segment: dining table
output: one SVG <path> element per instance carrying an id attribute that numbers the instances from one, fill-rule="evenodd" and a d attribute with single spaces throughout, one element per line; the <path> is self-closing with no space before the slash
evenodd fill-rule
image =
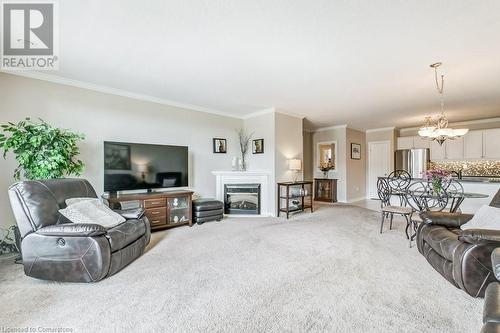
<path id="1" fill-rule="evenodd" d="M 448 200 L 449 208 L 449 212 L 454 213 L 459 211 L 460 206 L 465 199 L 473 199 L 486 198 L 490 195 L 479 193 L 468 192 L 458 191 L 446 191 L 440 194 L 433 191 L 424 191 L 420 190 L 408 190 L 405 195 L 412 194 L 421 197 L 432 199 L 435 199 L 436 201 L 443 200 Z M 402 195 L 400 193 L 395 195 Z M 448 205 L 445 206 L 448 207 Z"/>

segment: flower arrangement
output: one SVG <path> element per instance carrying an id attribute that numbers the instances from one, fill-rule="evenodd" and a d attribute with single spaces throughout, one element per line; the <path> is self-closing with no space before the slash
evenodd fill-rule
<path id="1" fill-rule="evenodd" d="M 431 169 L 426 171 L 422 173 L 424 179 L 432 183 L 432 185 L 434 192 L 439 193 L 442 191 L 443 187 L 443 181 L 449 181 L 451 177 L 451 172 L 447 170 L 443 169 L 435 168 L 437 169 Z"/>
<path id="2" fill-rule="evenodd" d="M 325 178 L 327 178 L 329 170 L 335 169 L 335 165 L 330 160 L 327 162 L 321 162 L 319 166 L 319 168 L 323 173 Z"/>

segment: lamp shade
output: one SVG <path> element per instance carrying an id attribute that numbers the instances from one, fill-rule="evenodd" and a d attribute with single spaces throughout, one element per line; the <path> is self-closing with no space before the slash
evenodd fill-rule
<path id="1" fill-rule="evenodd" d="M 301 170 L 301 164 L 302 164 L 300 159 L 293 159 L 289 160 L 289 169 L 294 171 Z"/>
<path id="2" fill-rule="evenodd" d="M 137 169 L 139 173 L 144 173 L 148 172 L 149 168 L 148 164 L 139 164 L 138 166 L 137 164 Z"/>

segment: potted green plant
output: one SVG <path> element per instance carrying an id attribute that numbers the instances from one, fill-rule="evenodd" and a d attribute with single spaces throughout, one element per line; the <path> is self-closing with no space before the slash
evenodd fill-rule
<path id="1" fill-rule="evenodd" d="M 77 158 L 80 152 L 77 143 L 85 137 L 81 134 L 72 132 L 68 130 L 53 127 L 44 121 L 34 122 L 29 118 L 15 124 L 10 122 L 1 126 L 0 141 L 0 147 L 3 151 L 3 157 L 5 158 L 8 152 L 12 151 L 18 164 L 14 172 L 14 178 L 19 180 L 22 176 L 27 179 L 48 179 L 61 178 L 67 175 L 74 175 L 79 176 L 83 170 L 84 166 L 83 162 Z"/>

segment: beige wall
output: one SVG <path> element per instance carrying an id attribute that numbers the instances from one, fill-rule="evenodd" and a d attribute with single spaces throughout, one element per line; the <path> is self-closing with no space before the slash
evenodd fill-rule
<path id="1" fill-rule="evenodd" d="M 314 158 L 313 153 L 314 149 L 313 148 L 313 132 L 304 131 L 303 134 L 303 174 L 305 180 L 312 180 L 314 176 L 314 172 L 313 168 L 314 164 L 313 162 Z"/>
<path id="2" fill-rule="evenodd" d="M 293 174 L 288 167 L 288 161 L 291 159 L 298 159 L 303 160 L 303 122 L 301 118 L 291 116 L 277 112 L 275 116 L 275 168 L 276 182 L 289 181 L 293 180 Z M 299 176 L 299 179 L 302 179 L 302 171 Z"/>
<path id="3" fill-rule="evenodd" d="M 366 197 L 366 155 L 366 136 L 364 132 L 358 131 L 353 129 L 347 128 L 346 133 L 347 137 L 346 144 L 347 145 L 346 150 L 347 154 L 346 159 L 346 178 L 347 176 L 346 189 L 347 201 L 350 202 L 362 200 Z M 359 160 L 351 159 L 351 143 L 356 143 L 361 145 L 361 159 Z"/>
<path id="4" fill-rule="evenodd" d="M 244 124 L 245 128 L 248 133 L 253 133 L 252 139 L 264 139 L 264 154 L 254 154 L 250 151 L 247 156 L 247 170 L 262 170 L 271 172 L 268 197 L 273 201 L 270 204 L 270 212 L 275 215 L 275 202 L 276 198 L 275 177 L 275 112 L 271 112 L 245 119 Z"/>
<path id="5" fill-rule="evenodd" d="M 103 140 L 147 143 L 182 145 L 189 145 L 190 161 L 189 186 L 204 196 L 215 196 L 215 177 L 211 174 L 212 170 L 230 170 L 232 157 L 238 155 L 239 150 L 235 129 L 243 126 L 243 121 L 239 119 L 192 111 L 98 92 L 0 73 L 0 124 L 9 121 L 16 122 L 28 116 L 34 119 L 40 117 L 55 126 L 69 129 L 85 134 L 86 138 L 81 144 L 81 158 L 86 165 L 83 177 L 88 179 L 100 195 L 103 191 Z M 11 177 L 16 164 L 10 153 L 6 160 L 0 159 L 0 206 L 1 216 L 0 225 L 5 226 L 14 223 L 7 195 L 7 189 L 15 180 Z M 214 137 L 228 138 L 228 154 L 212 154 L 212 141 Z"/>
<path id="6" fill-rule="evenodd" d="M 249 134 L 253 132 L 252 139 L 264 139 L 264 154 L 252 154 L 251 148 L 247 156 L 247 166 L 249 170 L 266 170 L 271 172 L 274 170 L 275 156 L 274 152 L 275 150 L 275 113 L 268 113 L 245 119 L 244 124 L 245 129 Z"/>
<path id="7" fill-rule="evenodd" d="M 317 131 L 313 133 L 313 171 L 314 177 L 322 178 L 323 176 L 322 172 L 318 169 L 318 152 L 317 147 L 318 143 L 334 141 L 336 142 L 336 169 L 329 172 L 329 177 L 332 178 L 338 179 L 337 190 L 338 201 L 343 202 L 347 202 L 347 189 L 346 160 L 347 152 L 346 145 L 347 147 L 346 134 L 347 130 L 346 127 L 336 127 L 333 128 Z"/>

